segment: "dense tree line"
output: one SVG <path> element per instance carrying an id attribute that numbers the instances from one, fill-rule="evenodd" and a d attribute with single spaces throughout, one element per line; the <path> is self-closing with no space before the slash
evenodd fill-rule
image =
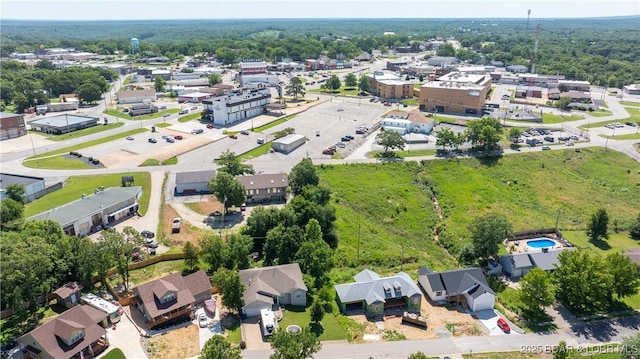
<path id="1" fill-rule="evenodd" d="M 417 51 L 422 42 L 437 37 L 446 38 L 453 35 L 464 47 L 457 50 L 446 44 L 438 52 L 442 55 L 455 55 L 462 60 L 480 64 L 495 60 L 511 64 L 531 65 L 536 33 L 536 25 L 526 27 L 525 20 L 509 19 L 473 20 L 417 19 L 387 20 L 379 19 L 351 20 L 255 20 L 250 23 L 228 20 L 196 21 L 93 22 L 85 24 L 70 22 L 48 23 L 29 23 L 10 21 L 2 23 L 0 55 L 6 57 L 12 52 L 38 52 L 47 47 L 71 47 L 104 55 L 127 54 L 130 49 L 129 39 L 134 36 L 140 39 L 140 50 L 143 55 L 168 57 L 172 59 L 203 53 L 214 55 L 223 63 L 230 64 L 244 58 L 260 58 L 270 61 L 279 61 L 284 58 L 300 61 L 325 55 L 331 58 L 353 58 L 363 51 L 380 50 L 384 52 L 399 46 L 409 46 Z M 537 66 L 537 73 L 565 75 L 569 79 L 588 80 L 597 85 L 619 86 L 640 80 L 640 31 L 637 26 L 637 16 L 611 19 L 569 19 L 540 21 L 541 27 Z M 382 35 L 390 27 L 396 32 L 391 35 Z"/>

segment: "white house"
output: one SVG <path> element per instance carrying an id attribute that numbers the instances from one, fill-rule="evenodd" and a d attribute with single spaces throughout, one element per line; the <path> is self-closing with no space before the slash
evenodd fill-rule
<path id="1" fill-rule="evenodd" d="M 422 288 L 433 302 L 447 302 L 455 304 L 459 304 L 473 312 L 482 310 L 493 309 L 496 295 L 489 286 L 483 273 L 480 268 L 469 268 L 440 272 L 435 272 L 428 268 L 423 267 L 418 272 L 418 282 Z"/>
<path id="2" fill-rule="evenodd" d="M 387 114 L 387 117 L 382 119 L 380 125 L 386 131 L 388 130 L 397 132 L 403 135 L 413 133 L 429 134 L 433 131 L 434 123 L 432 119 L 425 116 L 418 110 L 415 109 L 408 113 L 397 111 L 393 111 Z"/>

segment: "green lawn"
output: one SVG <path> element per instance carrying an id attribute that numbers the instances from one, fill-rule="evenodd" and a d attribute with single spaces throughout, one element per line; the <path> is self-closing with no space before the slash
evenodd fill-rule
<path id="1" fill-rule="evenodd" d="M 73 156 L 70 158 L 65 158 L 64 155 L 55 155 L 55 156 L 40 158 L 36 158 L 32 160 L 24 161 L 23 164 L 24 166 L 29 168 L 50 169 L 66 169 L 71 170 L 94 169 L 98 167 L 91 165 L 84 162 L 83 160 Z"/>
<path id="2" fill-rule="evenodd" d="M 268 129 L 276 126 L 286 122 L 294 118 L 297 115 L 293 114 L 295 115 L 290 115 L 271 122 L 253 129 L 253 132 L 263 132 Z"/>
<path id="3" fill-rule="evenodd" d="M 547 124 L 551 124 L 567 122 L 579 120 L 583 119 L 583 117 L 579 115 L 562 115 L 562 116 L 549 113 L 543 113 L 543 123 Z"/>
<path id="4" fill-rule="evenodd" d="M 184 260 L 173 260 L 169 261 L 163 261 L 138 269 L 130 271 L 130 280 L 134 285 L 138 285 L 171 273 L 175 271 L 180 272 L 185 269 Z M 111 286 L 122 282 L 121 278 L 119 277 L 112 281 L 107 279 Z"/>
<path id="5" fill-rule="evenodd" d="M 620 122 L 620 120 L 606 120 L 608 121 L 591 122 L 585 125 L 581 125 L 577 127 L 580 129 L 585 130 L 591 129 L 589 128 L 603 127 L 608 124 L 618 122 Z"/>
<path id="6" fill-rule="evenodd" d="M 396 151 L 394 152 L 397 157 L 405 158 L 410 157 L 428 156 L 437 154 L 435 149 L 418 149 L 416 150 L 410 150 Z M 378 154 L 384 153 L 382 151 L 372 151 L 365 154 L 369 158 L 374 158 Z"/>
<path id="7" fill-rule="evenodd" d="M 65 204 L 80 198 L 82 193 L 89 194 L 93 193 L 95 189 L 101 186 L 108 187 L 117 187 L 121 186 L 121 176 L 126 175 L 133 175 L 135 182 L 135 186 L 143 186 L 143 192 L 139 201 L 141 214 L 145 214 L 149 205 L 151 182 L 150 174 L 146 172 L 135 172 L 131 173 L 125 173 L 85 176 L 75 176 L 69 177 L 64 186 L 60 189 L 25 205 L 24 217 L 28 217 Z"/>
<path id="8" fill-rule="evenodd" d="M 419 103 L 419 99 L 415 98 L 410 98 L 412 99 L 405 99 L 400 101 L 403 105 L 412 106 L 417 106 Z"/>
<path id="9" fill-rule="evenodd" d="M 603 138 L 607 138 L 617 140 L 625 140 L 640 139 L 640 133 L 633 133 L 629 134 L 620 135 L 612 136 L 599 134 L 598 136 Z"/>
<path id="10" fill-rule="evenodd" d="M 118 128 L 124 125 L 124 123 L 111 123 L 107 125 L 100 125 L 80 130 L 65 134 L 48 136 L 48 138 L 53 141 L 63 141 L 73 139 L 92 134 L 97 133 L 116 128 Z M 30 131 L 30 132 L 46 136 L 47 135 L 40 132 Z"/>
<path id="11" fill-rule="evenodd" d="M 632 240 L 629 236 L 629 231 L 624 231 L 617 233 L 611 231 L 611 222 L 615 220 L 617 217 L 615 212 L 608 211 L 610 220 L 609 229 L 610 231 L 608 240 L 601 241 L 594 243 L 590 242 L 585 231 L 561 231 L 565 238 L 567 239 L 577 247 L 590 250 L 600 254 L 612 252 L 618 252 L 628 248 L 638 247 L 640 246 L 640 242 Z"/>
<path id="12" fill-rule="evenodd" d="M 287 306 L 283 313 L 283 319 L 278 324 L 281 330 L 285 330 L 287 326 L 295 324 L 301 326 L 305 331 L 309 327 L 310 321 L 310 317 L 309 308 Z M 319 337 L 320 341 L 331 340 L 346 340 L 348 337 L 345 331 L 339 323 L 335 316 L 331 313 L 326 313 L 322 321 L 322 333 Z"/>
<path id="13" fill-rule="evenodd" d="M 198 120 L 202 118 L 202 114 L 200 113 L 193 113 L 188 115 L 182 116 L 178 118 L 178 122 L 182 123 L 194 120 Z"/>
<path id="14" fill-rule="evenodd" d="M 116 117 L 128 120 L 144 120 L 153 119 L 161 117 L 165 113 L 172 113 L 170 114 L 176 113 L 180 111 L 180 109 L 172 108 L 164 110 L 160 110 L 159 112 L 138 116 L 132 116 L 117 109 L 106 109 L 103 113 Z"/>
<path id="15" fill-rule="evenodd" d="M 624 106 L 635 106 L 640 107 L 640 102 L 633 101 L 629 101 L 623 100 L 625 101 L 619 101 L 620 104 Z"/>
<path id="16" fill-rule="evenodd" d="M 177 157 L 173 157 L 161 162 L 159 160 L 151 158 L 146 160 L 141 164 L 139 165 L 140 167 L 149 166 L 169 165 L 173 165 L 177 164 L 178 160 Z"/>
<path id="17" fill-rule="evenodd" d="M 159 123 L 155 125 L 156 127 L 165 128 L 171 126 L 171 124 L 169 123 L 164 122 L 166 123 Z"/>
<path id="18" fill-rule="evenodd" d="M 244 153 L 238 155 L 239 159 L 242 161 L 248 160 L 253 158 L 258 157 L 267 153 L 271 150 L 271 142 L 267 142 L 267 143 L 261 145 L 251 150 Z"/>
<path id="19" fill-rule="evenodd" d="M 612 115 L 612 112 L 608 110 L 600 109 L 602 110 L 591 112 L 588 114 L 594 117 L 604 117 Z"/>
<path id="20" fill-rule="evenodd" d="M 136 129 L 113 135 L 90 141 L 85 142 L 53 151 L 48 152 L 27 158 L 24 162 L 31 160 L 35 158 L 52 156 L 58 154 L 68 153 L 72 151 L 78 151 L 84 148 L 91 147 L 100 144 L 115 140 L 124 138 L 140 133 L 148 131 L 145 127 L 140 129 Z"/>
<path id="21" fill-rule="evenodd" d="M 114 348 L 105 354 L 102 358 L 103 359 L 126 359 L 126 357 L 122 351 L 118 348 Z"/>

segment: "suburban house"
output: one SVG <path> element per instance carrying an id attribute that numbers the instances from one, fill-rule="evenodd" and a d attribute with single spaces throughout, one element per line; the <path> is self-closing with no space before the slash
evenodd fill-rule
<path id="1" fill-rule="evenodd" d="M 48 219 L 53 220 L 59 223 L 66 234 L 80 236 L 89 234 L 97 231 L 107 225 L 134 215 L 138 210 L 138 200 L 142 193 L 142 187 L 138 186 L 130 187 L 114 187 L 105 189 L 102 187 L 94 191 L 94 194 L 89 195 L 81 194 L 81 198 L 69 203 L 28 218 L 30 220 L 44 220 Z"/>
<path id="2" fill-rule="evenodd" d="M 340 308 L 343 313 L 364 310 L 367 316 L 382 315 L 386 309 L 403 308 L 410 312 L 420 312 L 422 296 L 420 289 L 406 273 L 400 272 L 393 276 L 381 278 L 376 272 L 366 269 L 354 275 L 355 283 L 351 283 L 335 285 L 335 289 L 338 297 L 338 303 Z"/>
<path id="3" fill-rule="evenodd" d="M 16 114 L 5 112 L 0 112 L 0 140 L 4 140 L 19 137 L 27 134 L 27 131 L 23 115 L 21 114 Z"/>
<path id="4" fill-rule="evenodd" d="M 285 154 L 291 152 L 305 143 L 307 139 L 304 135 L 294 133 L 277 139 L 271 142 L 272 147 L 274 151 L 280 152 Z"/>
<path id="5" fill-rule="evenodd" d="M 482 110 L 485 105 L 487 95 L 491 87 L 492 81 L 490 75 L 485 75 L 469 74 L 457 72 L 451 72 L 438 78 L 437 81 L 430 81 L 421 86 L 419 94 L 419 105 L 421 111 L 444 113 L 475 114 L 477 115 L 482 114 Z"/>
<path id="6" fill-rule="evenodd" d="M 146 324 L 152 329 L 162 325 L 166 325 L 184 320 L 189 320 L 193 311 L 195 305 L 203 304 L 205 300 L 210 299 L 212 286 L 208 277 L 204 271 L 199 271 L 183 277 L 180 273 L 175 273 L 138 286 L 134 288 L 135 301 L 139 310 L 144 316 Z"/>
<path id="7" fill-rule="evenodd" d="M 573 248 L 561 248 L 559 249 L 550 249 L 537 252 L 530 252 L 509 254 L 500 256 L 499 261 L 503 268 L 503 270 L 510 278 L 518 278 L 524 276 L 531 270 L 537 266 L 545 271 L 553 271 L 559 263 L 558 256 L 563 250 L 570 250 Z"/>
<path id="8" fill-rule="evenodd" d="M 202 101 L 210 121 L 216 125 L 225 126 L 263 114 L 266 106 L 270 103 L 271 93 L 268 88 L 248 91 L 240 90 L 228 93 L 227 95 L 208 99 Z"/>
<path id="9" fill-rule="evenodd" d="M 236 177 L 243 185 L 246 191 L 246 204 L 257 203 L 268 201 L 277 201 L 275 202 L 286 200 L 288 183 L 288 179 L 287 174 L 282 173 L 278 174 L 265 174 L 241 176 Z"/>
<path id="10" fill-rule="evenodd" d="M 7 197 L 6 192 L 6 187 L 11 184 L 15 184 L 24 186 L 26 199 L 27 203 L 32 201 L 45 195 L 46 191 L 45 182 L 44 178 L 4 173 L 0 173 L 0 199 Z"/>
<path id="11" fill-rule="evenodd" d="M 77 282 L 70 282 L 58 288 L 50 294 L 51 296 L 56 299 L 58 305 L 63 306 L 67 308 L 71 308 L 75 306 L 80 303 L 81 290 L 85 287 Z"/>
<path id="12" fill-rule="evenodd" d="M 243 296 L 245 304 L 242 310 L 242 314 L 248 317 L 259 316 L 261 310 L 266 308 L 271 309 L 274 305 L 278 306 L 287 305 L 300 306 L 304 307 L 306 303 L 308 289 L 304 283 L 300 268 L 297 263 L 241 270 L 237 271 L 240 277 L 245 286 L 245 290 Z"/>
<path id="13" fill-rule="evenodd" d="M 31 129 L 36 131 L 55 135 L 68 133 L 87 128 L 97 126 L 100 119 L 95 117 L 71 114 L 62 114 L 56 116 L 43 118 L 35 120 L 29 122 Z"/>
<path id="14" fill-rule="evenodd" d="M 393 111 L 386 114 L 386 117 L 381 120 L 380 125 L 382 129 L 397 132 L 402 135 L 413 133 L 429 134 L 433 131 L 434 122 L 432 119 L 425 116 L 418 110 L 414 109 L 408 113 L 397 111 Z"/>
<path id="15" fill-rule="evenodd" d="M 106 318 L 107 314 L 99 310 L 86 305 L 79 305 L 68 310 L 19 338 L 19 344 L 24 347 L 24 359 L 61 359 L 80 358 L 91 359 L 96 357 L 110 346 L 107 336 L 107 332 L 103 325 L 107 324 Z"/>
<path id="16" fill-rule="evenodd" d="M 137 89 L 133 90 L 122 90 L 118 91 L 117 95 L 118 99 L 118 104 L 122 104 L 141 103 L 145 101 L 156 101 L 156 93 L 155 89 Z"/>
<path id="17" fill-rule="evenodd" d="M 424 267 L 418 270 L 418 283 L 433 302 L 447 302 L 453 304 L 460 304 L 463 308 L 468 309 L 473 312 L 484 310 L 493 309 L 496 295 L 489 286 L 481 269 L 476 267 L 472 268 L 458 269 L 441 272 L 435 272 L 428 268 Z"/>
<path id="18" fill-rule="evenodd" d="M 195 194 L 210 193 L 208 186 L 209 181 L 216 175 L 216 170 L 207 170 L 205 171 L 181 172 L 176 173 L 175 188 L 175 193 L 179 195 L 186 195 Z"/>

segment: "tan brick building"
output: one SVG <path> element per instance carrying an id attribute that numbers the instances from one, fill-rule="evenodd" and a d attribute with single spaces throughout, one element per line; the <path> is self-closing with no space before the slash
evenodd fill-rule
<path id="1" fill-rule="evenodd" d="M 462 74 L 457 72 L 453 72 L 440 77 L 435 81 L 428 82 L 420 87 L 419 100 L 420 110 L 424 111 L 444 113 L 475 114 L 481 114 L 486 101 L 486 98 L 492 83 L 490 75 Z"/>
<path id="2" fill-rule="evenodd" d="M 369 83 L 371 93 L 385 99 L 401 99 L 413 97 L 414 93 L 413 84 L 409 83 L 394 75 L 381 72 L 375 72 L 375 73 L 367 76 Z"/>

